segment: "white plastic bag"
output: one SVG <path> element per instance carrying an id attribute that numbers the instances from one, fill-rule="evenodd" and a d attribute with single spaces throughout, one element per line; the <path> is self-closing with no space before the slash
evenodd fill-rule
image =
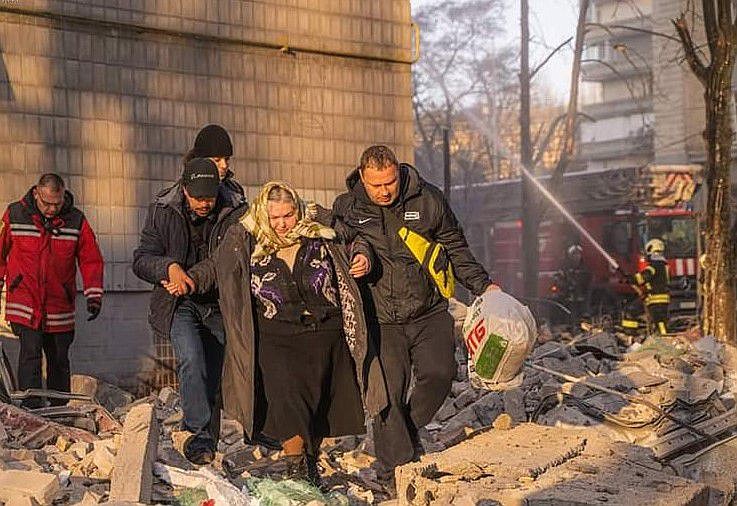
<path id="1" fill-rule="evenodd" d="M 499 290 L 488 292 L 477 298 L 469 308 L 463 327 L 463 338 L 469 353 L 469 377 L 473 386 L 494 390 L 509 388 L 520 384 L 522 379 L 521 369 L 524 361 L 532 351 L 537 334 L 536 323 L 529 309 L 511 296 Z"/>

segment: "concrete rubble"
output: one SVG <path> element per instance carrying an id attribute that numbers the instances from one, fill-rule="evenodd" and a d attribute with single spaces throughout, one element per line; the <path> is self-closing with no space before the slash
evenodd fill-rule
<path id="1" fill-rule="evenodd" d="M 425 456 L 418 462 L 404 466 L 397 471 L 398 503 L 404 505 L 459 504 L 486 504 L 541 506 L 556 504 L 577 505 L 608 504 L 640 504 L 670 506 L 694 506 L 704 504 L 708 495 L 708 486 L 674 475 L 655 460 L 646 448 L 613 441 L 592 428 L 570 430 L 525 423 L 509 430 L 486 430 L 445 451 Z"/>
<path id="2" fill-rule="evenodd" d="M 520 386 L 499 392 L 472 389 L 467 376 L 466 354 L 460 340 L 457 349 L 458 372 L 447 400 L 420 434 L 426 456 L 396 470 L 397 491 L 385 489 L 378 480 L 370 435 L 325 439 L 319 460 L 326 489 L 337 504 L 459 504 L 546 505 L 580 504 L 727 505 L 737 496 L 737 413 L 733 392 L 737 378 L 723 367 L 724 358 L 734 352 L 713 340 L 688 334 L 645 339 L 594 328 L 576 335 L 545 328 Z M 75 400 L 67 406 L 30 411 L 0 402 L 0 504 L 201 504 L 249 504 L 248 486 L 255 479 L 275 477 L 283 470 L 278 451 L 244 443 L 241 426 L 233 420 L 223 418 L 217 456 L 211 465 L 198 468 L 188 463 L 176 449 L 188 434 L 178 431 L 182 415 L 178 391 L 168 387 L 140 399 L 90 376 L 73 378 L 73 391 L 94 397 L 98 404 Z M 459 323 L 464 318 L 464 306 L 452 305 L 451 312 Z M 312 506 L 329 503 L 311 498 Z"/>

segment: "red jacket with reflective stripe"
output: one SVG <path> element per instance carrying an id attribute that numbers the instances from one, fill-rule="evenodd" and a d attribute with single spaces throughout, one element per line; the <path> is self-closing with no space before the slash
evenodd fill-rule
<path id="1" fill-rule="evenodd" d="M 84 286 L 84 295 L 88 298 L 101 298 L 103 294 L 103 260 L 93 232 L 83 213 L 74 207 L 72 193 L 65 192 L 65 201 L 60 213 L 55 217 L 45 221 L 36 206 L 31 190 L 23 199 L 10 205 L 5 212 L 0 223 L 0 288 L 4 280 L 7 289 L 6 300 L 6 320 L 49 333 L 67 332 L 74 329 L 77 262 L 79 267 Z"/>

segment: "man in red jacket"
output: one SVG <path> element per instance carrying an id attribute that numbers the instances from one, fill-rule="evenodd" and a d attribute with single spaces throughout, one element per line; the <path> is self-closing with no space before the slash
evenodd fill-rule
<path id="1" fill-rule="evenodd" d="M 20 341 L 18 379 L 20 390 L 42 387 L 42 350 L 47 360 L 47 387 L 54 390 L 70 392 L 70 372 L 68 352 L 74 336 L 76 284 L 76 263 L 80 267 L 90 320 L 95 319 L 100 313 L 103 290 L 103 260 L 93 232 L 83 213 L 74 206 L 72 194 L 66 190 L 62 178 L 55 174 L 44 174 L 20 201 L 9 205 L 0 222 L 0 288 L 6 284 L 6 318 Z M 27 401 L 29 407 L 40 406 L 39 398 Z M 53 405 L 65 402 L 51 399 Z"/>

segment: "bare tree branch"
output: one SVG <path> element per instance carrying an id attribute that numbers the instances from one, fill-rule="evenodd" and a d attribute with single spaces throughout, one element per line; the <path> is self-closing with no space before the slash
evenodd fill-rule
<path id="1" fill-rule="evenodd" d="M 535 76 L 554 55 L 565 46 L 572 41 L 573 37 L 570 37 L 564 41 L 558 46 L 549 53 L 544 60 L 533 69 L 530 73 L 530 79 L 533 79 Z"/>
<path id="2" fill-rule="evenodd" d="M 540 143 L 536 145 L 536 152 L 533 161 L 533 165 L 537 166 L 539 164 L 548 148 L 550 143 L 559 127 L 561 122 L 566 116 L 566 114 L 562 114 L 557 116 L 550 125 L 547 133 L 544 139 Z"/>
<path id="3" fill-rule="evenodd" d="M 616 29 L 627 30 L 647 34 L 664 38 L 681 43 L 680 39 L 674 36 L 664 33 L 632 26 L 615 24 L 609 24 L 605 25 L 600 23 L 588 22 L 587 26 L 600 28 L 605 31 L 610 35 L 614 35 L 612 29 Z"/>
<path id="4" fill-rule="evenodd" d="M 685 13 L 682 13 L 677 19 L 671 20 L 680 38 L 685 54 L 686 59 L 692 71 L 699 81 L 705 86 L 707 85 L 708 73 L 708 68 L 701 60 L 696 52 L 692 37 L 686 21 Z"/>
<path id="5" fill-rule="evenodd" d="M 714 0 L 702 0 L 702 6 L 706 36 L 710 54 L 713 56 L 716 52 L 716 47 L 718 36 L 717 32 L 718 28 L 715 8 L 714 7 Z"/>
<path id="6" fill-rule="evenodd" d="M 718 3 L 719 26 L 721 30 L 723 30 L 726 35 L 731 31 L 730 29 L 733 24 L 732 13 L 732 0 L 719 0 Z"/>

